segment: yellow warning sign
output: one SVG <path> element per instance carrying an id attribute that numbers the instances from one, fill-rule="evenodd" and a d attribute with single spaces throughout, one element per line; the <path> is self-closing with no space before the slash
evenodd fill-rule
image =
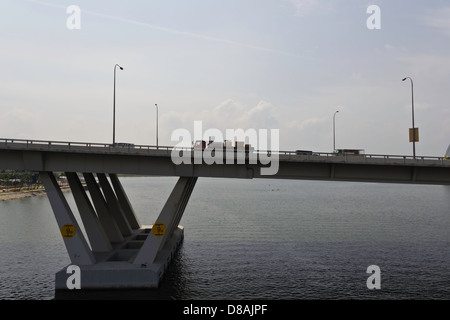
<path id="1" fill-rule="evenodd" d="M 70 224 L 65 224 L 61 229 L 61 233 L 64 238 L 72 238 L 76 233 L 76 229 L 74 225 Z"/>
<path id="2" fill-rule="evenodd" d="M 152 228 L 152 232 L 155 236 L 160 237 L 164 235 L 166 231 L 166 226 L 162 223 L 155 223 Z"/>
<path id="3" fill-rule="evenodd" d="M 410 142 L 419 142 L 419 130 L 418 128 L 414 128 L 414 131 L 413 128 L 409 128 L 409 138 Z"/>

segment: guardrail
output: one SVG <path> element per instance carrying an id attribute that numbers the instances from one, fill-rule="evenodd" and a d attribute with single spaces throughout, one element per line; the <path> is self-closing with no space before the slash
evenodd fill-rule
<path id="1" fill-rule="evenodd" d="M 157 146 L 153 145 L 139 145 L 119 143 L 114 145 L 107 143 L 76 142 L 20 139 L 12 139 L 0 138 L 0 148 L 9 148 L 20 147 L 28 150 L 69 151 L 107 152 L 116 153 L 143 153 L 157 152 L 162 155 L 169 154 L 172 150 L 189 151 L 193 151 L 192 147 Z M 274 154 L 283 155 L 288 157 L 288 159 L 297 159 L 312 160 L 316 159 L 329 160 L 339 160 L 348 161 L 363 160 L 363 162 L 374 160 L 380 160 L 385 163 L 391 163 L 394 161 L 406 163 L 424 163 L 428 161 L 440 162 L 443 165 L 450 165 L 450 159 L 445 157 L 425 156 L 390 155 L 370 154 L 350 155 L 352 154 L 339 155 L 335 153 L 323 152 L 313 152 L 310 154 L 299 154 L 295 151 L 254 150 L 253 152 L 257 154 L 265 154 L 269 155 Z"/>
<path id="2" fill-rule="evenodd" d="M 368 154 L 358 154 L 360 155 L 346 154 L 340 155 L 336 153 L 318 152 L 314 152 L 309 155 L 299 154 L 295 151 L 279 151 L 278 153 L 283 155 L 292 156 L 303 157 L 307 159 L 312 159 L 315 157 L 324 157 L 328 158 L 331 157 L 335 158 L 337 157 L 345 159 L 381 159 L 386 161 L 391 160 L 400 160 L 405 162 L 409 161 L 422 162 L 431 160 L 434 161 L 444 161 L 450 165 L 450 158 L 446 157 L 426 156 L 420 156 L 396 155 Z"/>
<path id="3" fill-rule="evenodd" d="M 107 143 L 76 142 L 60 141 L 39 140 L 19 139 L 10 139 L 0 138 L 0 147 L 18 146 L 25 147 L 25 149 L 37 149 L 33 147 L 41 147 L 41 150 L 57 150 L 66 151 L 81 150 L 93 151 L 103 149 L 106 151 L 120 150 L 124 151 L 143 150 L 162 150 L 169 151 L 174 148 L 170 146 L 162 146 L 140 145 L 116 143 L 115 145 Z"/>

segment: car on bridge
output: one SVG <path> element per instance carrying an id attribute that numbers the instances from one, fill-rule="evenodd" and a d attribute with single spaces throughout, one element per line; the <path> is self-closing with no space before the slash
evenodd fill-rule
<path id="1" fill-rule="evenodd" d="M 131 143 L 114 143 L 110 145 L 110 147 L 123 148 L 128 148 L 128 149 L 136 147 L 135 146 L 135 145 Z"/>
<path id="2" fill-rule="evenodd" d="M 364 156 L 365 152 L 365 150 L 363 149 L 338 149 L 335 151 L 335 155 L 340 156 Z"/>
<path id="3" fill-rule="evenodd" d="M 313 152 L 308 150 L 296 150 L 295 153 L 297 155 L 313 155 Z"/>
<path id="4" fill-rule="evenodd" d="M 196 140 L 193 146 L 193 150 L 218 150 L 222 149 L 223 152 L 242 152 L 249 153 L 254 151 L 254 148 L 250 144 L 246 144 L 240 141 L 236 141 L 234 147 L 230 140 L 226 140 L 222 142 L 217 142 L 211 139 L 210 139 L 208 143 L 204 140 Z"/>

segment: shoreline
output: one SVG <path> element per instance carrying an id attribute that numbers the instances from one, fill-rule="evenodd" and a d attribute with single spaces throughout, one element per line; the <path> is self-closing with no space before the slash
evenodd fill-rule
<path id="1" fill-rule="evenodd" d="M 35 190 L 25 191 L 14 192 L 0 193 L 0 201 L 7 201 L 21 199 L 38 196 L 42 196 L 47 194 L 46 193 L 45 189 L 39 189 Z M 60 189 L 63 191 L 64 192 L 70 191 L 70 187 L 65 187 Z"/>

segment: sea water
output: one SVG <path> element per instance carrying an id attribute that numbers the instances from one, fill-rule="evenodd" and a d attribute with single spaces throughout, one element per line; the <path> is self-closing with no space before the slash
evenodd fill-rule
<path id="1" fill-rule="evenodd" d="M 159 288 L 152 293 L 140 293 L 144 297 L 159 299 L 281 299 L 285 300 L 306 299 L 450 299 L 450 187 L 440 186 L 260 179 L 251 180 L 199 178 L 181 221 L 185 229 L 185 238 Z M 54 274 L 71 263 L 68 256 L 47 198 L 43 196 L 0 202 L 0 299 L 54 299 Z M 176 182 L 175 177 L 122 177 L 121 180 L 140 222 L 144 224 L 153 224 Z M 379 266 L 380 289 L 368 289 L 368 266 Z M 71 193 L 65 195 L 74 212 L 78 216 Z"/>

